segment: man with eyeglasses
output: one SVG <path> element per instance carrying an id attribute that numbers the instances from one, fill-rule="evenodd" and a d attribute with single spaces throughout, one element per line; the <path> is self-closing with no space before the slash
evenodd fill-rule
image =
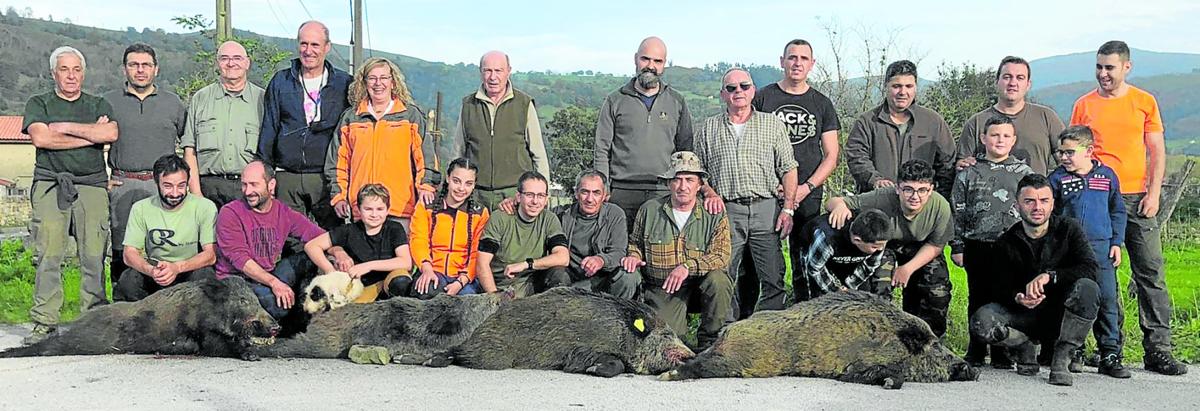
<path id="1" fill-rule="evenodd" d="M 495 292 L 500 288 L 511 288 L 517 298 L 528 296 L 558 286 L 566 286 L 572 284 L 566 269 L 570 261 L 567 238 L 557 217 L 551 212 L 545 212 L 548 198 L 548 179 L 536 171 L 527 171 L 518 178 L 517 210 L 516 214 L 494 213 L 487 223 L 479 243 L 477 278 L 484 292 Z"/>
<path id="2" fill-rule="evenodd" d="M 235 41 L 226 41 L 218 47 L 216 61 L 219 77 L 218 81 L 198 90 L 190 99 L 184 130 L 180 144 L 184 151 L 184 158 L 191 170 L 190 193 L 201 194 L 214 202 L 219 207 L 242 198 L 240 175 L 245 166 L 255 159 L 263 114 L 264 89 L 247 80 L 251 62 L 244 47 Z"/>
<path id="3" fill-rule="evenodd" d="M 933 178 L 934 188 L 944 197 L 949 197 L 955 170 L 955 144 L 948 125 L 940 114 L 916 103 L 918 74 L 916 65 L 907 59 L 891 63 L 885 70 L 884 102 L 858 116 L 852 128 L 845 147 L 848 170 L 856 182 L 858 192 L 863 193 L 879 188 L 896 186 L 902 165 L 909 160 L 921 159 L 932 167 L 935 173 Z"/>
<path id="4" fill-rule="evenodd" d="M 67 249 L 68 235 L 75 236 L 81 274 L 80 307 L 85 311 L 104 304 L 106 299 L 103 281 L 104 262 L 109 234 L 108 199 L 105 190 L 108 178 L 104 162 L 104 144 L 110 144 L 118 140 L 118 124 L 111 119 L 113 112 L 111 105 L 103 98 L 85 93 L 82 88 L 86 72 L 86 60 L 80 51 L 67 45 L 56 49 L 50 54 L 49 67 L 55 83 L 55 90 L 31 97 L 25 107 L 22 131 L 30 136 L 36 152 L 31 191 L 32 233 L 38 258 L 32 304 L 29 313 L 35 327 L 24 341 L 27 345 L 43 340 L 56 329 L 63 303 L 62 265 Z"/>
<path id="5" fill-rule="evenodd" d="M 348 108 L 347 93 L 352 80 L 350 74 L 334 67 L 325 58 L 331 47 L 328 28 L 319 21 L 307 21 L 299 27 L 297 36 L 298 57 L 292 60 L 290 67 L 280 70 L 274 75 L 265 92 L 264 113 L 257 148 L 258 156 L 277 171 L 278 198 L 294 210 L 304 214 L 324 228 L 328 230 L 342 221 L 333 210 L 329 185 L 323 175 L 328 150 L 341 114 Z"/>
<path id="6" fill-rule="evenodd" d="M 479 65 L 481 86 L 475 92 L 463 97 L 461 113 L 454 137 L 455 150 L 460 150 L 460 156 L 468 159 L 479 167 L 475 196 L 494 213 L 502 200 L 513 197 L 517 190 L 517 180 L 524 172 L 535 171 L 545 176 L 550 176 L 549 163 L 533 98 L 512 86 L 510 79 L 511 69 L 509 57 L 500 51 L 489 51 L 481 57 Z M 425 161 L 429 169 L 437 170 L 437 164 L 427 156 Z"/>
<path id="7" fill-rule="evenodd" d="M 641 42 L 634 56 L 635 77 L 606 97 L 598 113 L 594 145 L 594 169 L 608 176 L 611 183 L 611 196 L 609 201 L 621 207 L 625 213 L 628 224 L 632 224 L 640 207 L 645 201 L 667 195 L 667 187 L 658 177 L 666 171 L 672 154 L 679 151 L 693 151 L 692 119 L 682 95 L 662 80 L 667 60 L 667 50 L 664 41 L 657 37 L 648 37 Z"/>
<path id="8" fill-rule="evenodd" d="M 786 292 L 783 278 L 785 269 L 780 243 L 792 230 L 797 179 L 797 165 L 786 127 L 780 119 L 772 114 L 755 111 L 751 104 L 756 91 L 749 72 L 741 68 L 731 68 L 724 74 L 720 96 L 726 107 L 725 112 L 706 119 L 695 137 L 695 151 L 709 173 L 708 183 L 719 197 L 723 199 L 731 231 L 731 258 L 729 272 L 739 292 L 734 295 L 734 315 L 740 320 L 759 310 L 779 310 L 785 308 Z M 758 280 L 757 284 L 738 283 L 738 273 L 748 248 Z M 774 193 L 780 184 L 783 188 L 782 208 Z M 756 303 L 738 300 L 752 298 L 760 293 Z"/>
<path id="9" fill-rule="evenodd" d="M 155 50 L 147 44 L 135 43 L 125 49 L 123 62 L 126 79 L 124 88 L 111 91 L 104 96 L 114 110 L 112 119 L 118 123 L 120 138 L 109 147 L 108 163 L 112 174 L 109 183 L 109 196 L 111 231 L 111 253 L 110 270 L 111 284 L 118 284 L 120 276 L 127 268 L 122 257 L 127 218 L 134 203 L 154 195 L 157 191 L 152 171 L 155 161 L 165 155 L 176 153 L 180 137 L 185 129 L 186 111 L 180 98 L 169 90 L 160 89 L 155 83 L 159 69 Z"/>
<path id="10" fill-rule="evenodd" d="M 859 210 L 874 208 L 883 211 L 891 220 L 893 236 L 887 246 L 895 253 L 896 266 L 891 276 L 891 285 L 904 288 L 903 309 L 927 322 L 934 333 L 940 337 L 945 334 L 947 314 L 951 297 L 951 285 L 942 249 L 953 239 L 954 229 L 950 203 L 940 194 L 935 192 L 933 182 L 935 173 L 930 164 L 922 160 L 909 160 L 900 167 L 897 186 L 885 187 L 855 196 L 833 198 L 826 204 L 830 225 L 838 230 Z"/>

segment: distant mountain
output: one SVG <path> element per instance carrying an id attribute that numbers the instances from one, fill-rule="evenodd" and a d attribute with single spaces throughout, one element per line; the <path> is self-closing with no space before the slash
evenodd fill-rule
<path id="1" fill-rule="evenodd" d="M 1037 59 L 1030 62 L 1033 71 L 1034 90 L 1083 81 L 1094 81 L 1095 51 L 1089 51 Z M 1200 54 L 1155 52 L 1133 48 L 1131 52 L 1133 68 L 1130 74 L 1131 82 L 1136 82 L 1136 79 L 1166 74 L 1184 74 L 1200 72 Z"/>

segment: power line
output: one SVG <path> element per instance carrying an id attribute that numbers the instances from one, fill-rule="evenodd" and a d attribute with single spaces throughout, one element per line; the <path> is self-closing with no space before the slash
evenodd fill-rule
<path id="1" fill-rule="evenodd" d="M 283 33 L 287 33 L 289 31 L 282 21 L 279 14 L 277 13 L 276 9 L 273 5 L 271 0 L 267 0 L 267 5 L 273 16 L 279 25 Z"/>
<path id="2" fill-rule="evenodd" d="M 366 40 L 366 50 L 369 55 L 373 58 L 372 35 L 371 37 L 370 25 L 369 10 L 367 6 L 367 1 L 363 0 L 364 14 L 363 18 L 365 25 L 365 30 L 364 37 Z"/>
<path id="3" fill-rule="evenodd" d="M 308 9 L 303 0 L 297 0 L 306 14 L 310 20 L 316 20 Z M 344 62 L 348 61 L 338 52 L 337 47 L 330 47 L 336 56 Z"/>

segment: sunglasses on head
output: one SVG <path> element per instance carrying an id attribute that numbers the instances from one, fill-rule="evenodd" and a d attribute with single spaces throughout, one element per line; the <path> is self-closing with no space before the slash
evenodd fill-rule
<path id="1" fill-rule="evenodd" d="M 749 82 L 745 82 L 738 84 L 728 84 L 724 86 L 724 91 L 731 93 L 735 92 L 740 86 L 741 90 L 746 91 L 753 87 L 753 84 Z"/>

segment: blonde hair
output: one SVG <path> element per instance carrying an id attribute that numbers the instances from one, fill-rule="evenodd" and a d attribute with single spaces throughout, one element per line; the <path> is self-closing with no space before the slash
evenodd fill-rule
<path id="1" fill-rule="evenodd" d="M 367 93 L 368 88 L 367 81 L 367 73 L 378 67 L 386 65 L 389 69 L 392 80 L 392 98 L 400 100 L 407 105 L 414 105 L 414 100 L 406 84 L 405 77 L 398 67 L 393 63 L 387 59 L 378 57 L 372 57 L 363 62 L 356 72 L 349 94 L 352 106 L 356 106 L 361 102 L 369 99 Z"/>

